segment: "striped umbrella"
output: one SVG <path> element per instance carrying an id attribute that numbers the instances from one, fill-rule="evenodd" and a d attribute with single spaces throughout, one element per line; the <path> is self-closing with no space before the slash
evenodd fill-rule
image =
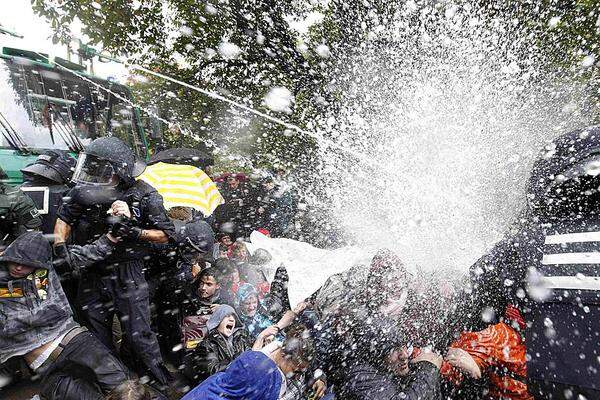
<path id="1" fill-rule="evenodd" d="M 152 186 L 162 195 L 165 208 L 167 209 L 177 206 L 190 207 L 200 211 L 207 217 L 213 213 L 217 206 L 225 202 L 216 185 L 206 173 L 199 168 L 189 165 L 183 165 L 171 164 L 159 162 L 159 163 L 148 166 L 142 175 L 138 178 L 143 180 Z"/>

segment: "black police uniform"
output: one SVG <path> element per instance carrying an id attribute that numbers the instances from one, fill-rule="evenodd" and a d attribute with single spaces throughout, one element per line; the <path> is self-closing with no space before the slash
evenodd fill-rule
<path id="1" fill-rule="evenodd" d="M 529 392 L 537 399 L 574 399 L 581 395 L 589 399 L 600 399 L 600 197 L 598 189 L 600 182 L 597 169 L 600 165 L 600 127 L 564 134 L 547 147 L 533 169 L 528 188 L 528 208 L 511 233 L 471 267 L 470 301 L 463 302 L 462 317 L 454 317 L 455 322 L 463 318 L 469 322 L 467 329 L 482 329 L 482 316 L 502 315 L 507 304 L 516 304 L 521 310 L 526 320 L 525 338 Z"/>
<path id="2" fill-rule="evenodd" d="M 135 180 L 143 171 L 143 164 L 137 160 L 133 152 L 126 144 L 116 137 L 101 137 L 90 143 L 79 157 L 72 179 L 77 185 L 68 193 L 57 217 L 72 227 L 71 236 L 76 243 L 89 243 L 98 235 L 111 229 L 107 213 L 115 199 L 127 202 L 131 213 L 131 223 L 135 226 L 134 230 L 150 229 L 163 231 L 170 240 L 174 240 L 174 227 L 165 212 L 162 198 L 156 190 L 144 182 Z M 142 367 L 161 384 L 167 384 L 170 377 L 163 364 L 157 339 L 150 325 L 149 289 L 144 276 L 144 259 L 152 257 L 154 244 L 137 239 L 131 240 L 124 235 L 124 240 L 117 245 L 109 258 L 89 268 L 79 282 L 78 303 L 86 317 L 90 328 L 104 344 L 113 348 L 112 325 L 115 312 L 120 318 L 128 348 L 141 363 L 131 363 L 135 367 Z M 57 245 L 56 250 L 62 252 L 63 247 Z"/>
<path id="3" fill-rule="evenodd" d="M 32 199 L 19 189 L 0 182 L 0 246 L 5 246 L 11 243 L 17 237 L 21 234 L 29 230 L 39 229 L 41 225 L 41 219 L 38 211 Z"/>
<path id="4" fill-rule="evenodd" d="M 150 243 L 123 241 L 117 245 L 108 259 L 89 268 L 80 281 L 78 297 L 78 302 L 86 318 L 90 328 L 106 346 L 113 348 L 112 329 L 113 315 L 118 314 L 129 346 L 134 353 L 160 382 L 166 384 L 167 376 L 162 366 L 162 360 L 156 336 L 150 326 L 150 311 L 148 287 L 144 274 L 144 260 L 152 256 L 152 247 Z M 142 181 L 138 181 L 117 199 L 127 202 L 138 226 L 143 229 L 155 229 L 163 231 L 170 237 L 174 237 L 174 226 L 166 215 L 162 198 L 154 188 Z M 77 201 L 81 198 L 80 188 L 76 187 L 68 193 L 67 200 L 59 210 L 58 217 L 65 222 L 74 227 L 73 236 L 76 242 L 88 242 L 100 233 L 108 231 L 109 227 L 105 221 L 110 204 L 98 204 L 85 206 Z"/>
<path id="5" fill-rule="evenodd" d="M 68 185 L 75 165 L 75 159 L 69 155 L 67 151 L 50 150 L 39 156 L 37 160 L 32 164 L 22 169 L 24 181 L 20 188 L 33 199 L 40 214 L 42 219 L 41 231 L 45 234 L 53 234 L 57 216 L 57 212 L 62 203 L 64 195 L 71 189 Z"/>

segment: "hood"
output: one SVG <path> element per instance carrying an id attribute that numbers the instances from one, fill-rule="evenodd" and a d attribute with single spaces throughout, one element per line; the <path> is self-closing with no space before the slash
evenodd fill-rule
<path id="1" fill-rule="evenodd" d="M 217 328 L 224 318 L 230 315 L 234 316 L 236 323 L 236 327 L 241 326 L 241 322 L 238 316 L 233 307 L 226 304 L 222 304 L 216 309 L 207 322 L 207 326 L 208 332 L 212 331 L 212 330 Z"/>
<path id="2" fill-rule="evenodd" d="M 261 352 L 251 351 L 246 351 L 234 360 L 225 371 L 211 376 L 187 394 L 183 400 L 214 400 L 227 398 L 232 399 L 259 400 L 277 400 L 282 383 L 282 375 L 276 364 L 266 355 Z"/>
<path id="3" fill-rule="evenodd" d="M 249 283 L 245 283 L 240 286 L 237 292 L 236 296 L 236 300 L 237 304 L 240 304 L 244 302 L 249 296 L 254 295 L 258 297 L 258 292 L 255 287 L 251 284 Z"/>
<path id="4" fill-rule="evenodd" d="M 11 262 L 39 269 L 40 268 L 49 269 L 52 264 L 52 250 L 49 241 L 39 232 L 27 232 L 19 237 L 9 245 L 0 257 L 0 264 Z"/>
<path id="5" fill-rule="evenodd" d="M 550 216 L 579 212 L 596 209 L 599 201 L 598 188 L 600 184 L 600 133 L 600 126 L 594 126 L 567 133 L 555 139 L 543 148 L 538 159 L 534 164 L 527 188 L 527 197 L 529 210 L 535 215 Z"/>
<path id="6" fill-rule="evenodd" d="M 373 258 L 370 265 L 366 282 L 366 286 L 362 292 L 362 296 L 365 296 L 365 302 L 371 310 L 375 310 L 385 303 L 389 298 L 408 286 L 408 281 L 410 277 L 403 262 L 398 255 L 388 249 L 380 249 Z"/>

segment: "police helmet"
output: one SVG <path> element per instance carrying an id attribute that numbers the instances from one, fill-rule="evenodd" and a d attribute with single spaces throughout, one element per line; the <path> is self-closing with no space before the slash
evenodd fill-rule
<path id="1" fill-rule="evenodd" d="M 130 182 L 144 171 L 145 167 L 145 163 L 137 158 L 132 150 L 121 140 L 115 137 L 102 137 L 95 140 L 86 147 L 84 152 L 79 157 L 72 180 L 77 183 L 105 186 L 113 186 L 120 182 Z M 115 179 L 116 176 L 121 179 Z"/>
<path id="2" fill-rule="evenodd" d="M 64 184 L 69 182 L 73 173 L 74 168 L 76 164 L 76 160 L 66 151 L 54 150 L 49 150 L 38 156 L 35 162 L 21 169 L 21 171 L 26 179 L 34 179 L 38 176 L 58 184 Z"/>

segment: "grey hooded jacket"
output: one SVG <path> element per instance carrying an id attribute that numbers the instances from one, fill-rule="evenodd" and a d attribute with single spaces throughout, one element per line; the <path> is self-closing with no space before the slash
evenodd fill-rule
<path id="1" fill-rule="evenodd" d="M 11 357 L 23 355 L 53 340 L 78 325 L 73 318 L 72 311 L 61 286 L 59 278 L 52 265 L 52 251 L 49 241 L 39 232 L 28 232 L 18 237 L 6 250 L 0 258 L 0 364 Z M 110 254 L 113 244 L 104 236 L 90 245 L 69 247 L 72 263 L 81 267 L 90 265 L 105 258 Z M 8 270 L 8 263 L 14 263 L 36 268 L 33 273 L 24 278 L 16 279 L 11 277 Z"/>

